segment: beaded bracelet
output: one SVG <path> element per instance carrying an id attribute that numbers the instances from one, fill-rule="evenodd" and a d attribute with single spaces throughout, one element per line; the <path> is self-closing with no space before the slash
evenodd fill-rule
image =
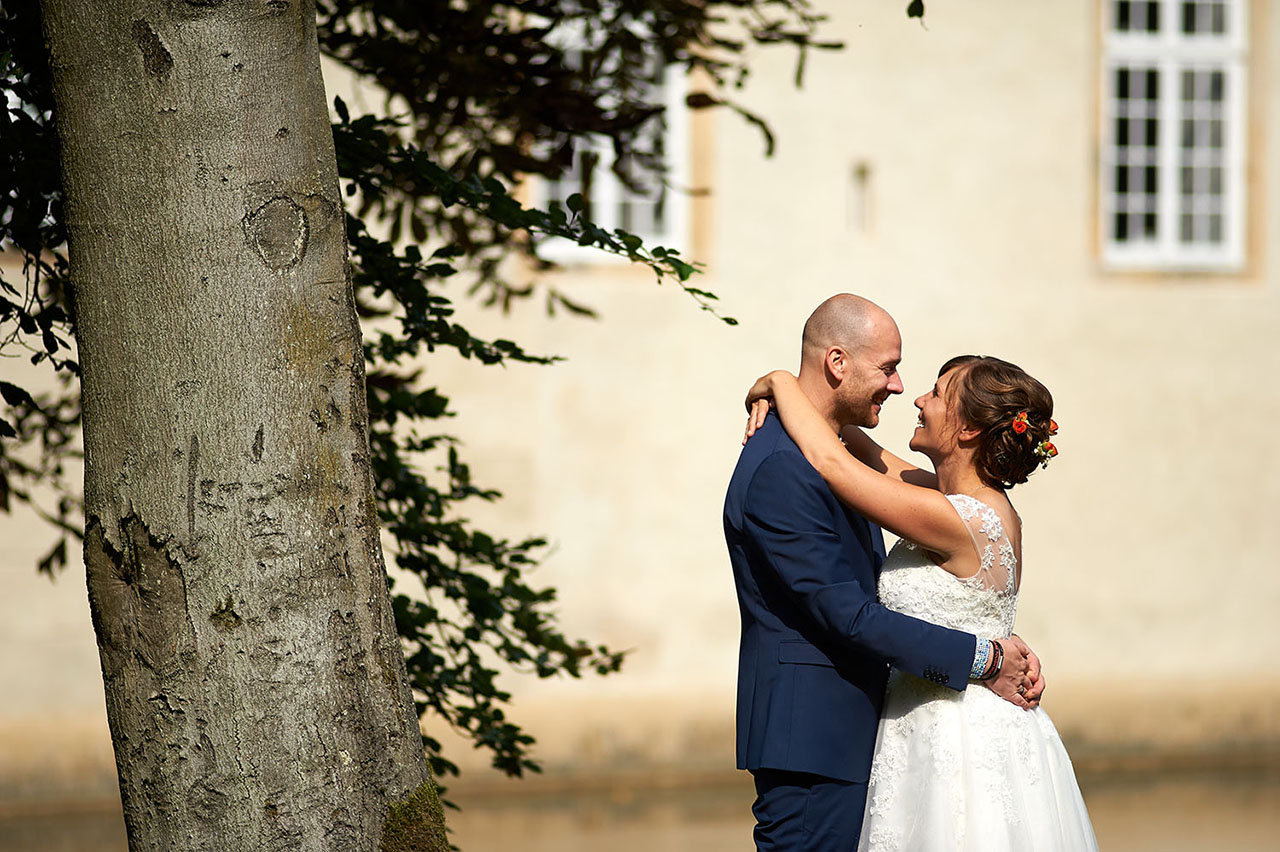
<path id="1" fill-rule="evenodd" d="M 999 675 L 1003 665 L 1004 659 L 1004 651 L 1002 646 L 998 641 L 992 640 L 992 644 L 995 652 L 995 663 L 990 672 L 979 678 L 980 681 L 987 682 L 995 679 Z"/>
<path id="2" fill-rule="evenodd" d="M 980 679 L 982 675 L 986 672 L 991 655 L 992 641 L 989 639 L 978 638 L 977 642 L 975 655 L 971 670 L 970 679 Z"/>

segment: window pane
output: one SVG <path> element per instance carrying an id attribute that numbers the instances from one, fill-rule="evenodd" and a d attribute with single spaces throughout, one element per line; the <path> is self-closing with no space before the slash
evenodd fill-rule
<path id="1" fill-rule="evenodd" d="M 1218 214 L 1213 214 L 1208 217 L 1208 241 L 1215 244 L 1220 244 L 1223 239 L 1222 215 Z"/>
<path id="2" fill-rule="evenodd" d="M 1192 216 L 1188 214 L 1184 214 L 1180 216 L 1180 222 L 1179 237 L 1181 242 L 1186 243 L 1192 243 L 1194 240 L 1194 220 Z"/>
<path id="3" fill-rule="evenodd" d="M 1113 7 L 1114 30 L 1121 32 L 1158 33 L 1160 28 L 1159 1 L 1155 0 L 1115 0 Z"/>
<path id="4" fill-rule="evenodd" d="M 1180 4 L 1181 9 L 1180 20 L 1181 33 L 1188 36 L 1226 35 L 1227 8 L 1230 4 L 1240 0 L 1183 0 Z"/>
<path id="5" fill-rule="evenodd" d="M 1124 32 L 1130 30 L 1131 6 L 1130 0 L 1118 0 L 1114 3 L 1115 17 L 1115 30 Z"/>

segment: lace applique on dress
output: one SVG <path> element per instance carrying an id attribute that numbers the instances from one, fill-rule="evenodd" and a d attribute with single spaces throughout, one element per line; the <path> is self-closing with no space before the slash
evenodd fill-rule
<path id="1" fill-rule="evenodd" d="M 878 590 L 881 603 L 891 609 L 916 616 L 937 624 L 988 637 L 1006 637 L 1012 630 L 1017 604 L 1017 562 L 1014 549 L 995 510 L 981 501 L 965 495 L 947 495 L 968 529 L 980 560 L 980 570 L 969 578 L 958 578 L 932 562 L 923 549 L 906 540 L 900 541 L 890 552 L 882 569 Z"/>

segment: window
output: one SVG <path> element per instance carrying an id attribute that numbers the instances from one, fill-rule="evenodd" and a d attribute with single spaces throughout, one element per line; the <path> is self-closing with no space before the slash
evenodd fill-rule
<path id="1" fill-rule="evenodd" d="M 1106 8 L 1103 66 L 1103 117 L 1101 163 L 1101 221 L 1104 262 L 1112 268 L 1142 268 L 1232 270 L 1244 265 L 1245 183 L 1247 0 L 1104 0 Z"/>
<path id="2" fill-rule="evenodd" d="M 664 68 L 657 62 L 647 101 L 665 106 L 665 129 L 656 119 L 645 123 L 644 132 L 652 135 L 637 147 L 650 146 L 667 163 L 668 171 L 662 176 L 635 169 L 629 171 L 638 185 L 636 190 L 629 189 L 614 173 L 614 151 L 607 139 L 596 138 L 585 144 L 578 142 L 573 167 L 559 179 L 541 182 L 539 202 L 543 208 L 554 199 L 563 203 L 573 193 L 581 194 L 586 202 L 585 217 L 606 230 L 622 229 L 641 237 L 649 248 L 659 245 L 684 251 L 687 243 L 687 197 L 676 188 L 687 185 L 687 109 L 684 99 L 684 79 L 682 66 L 674 65 Z M 598 262 L 610 258 L 596 249 L 580 247 L 567 240 L 551 239 L 540 245 L 540 253 L 549 259 L 563 262 L 584 261 Z"/>

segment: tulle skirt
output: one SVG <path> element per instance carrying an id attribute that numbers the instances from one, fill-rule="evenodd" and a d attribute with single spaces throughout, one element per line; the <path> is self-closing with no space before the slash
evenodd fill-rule
<path id="1" fill-rule="evenodd" d="M 859 851 L 882 852 L 1087 852 L 1098 847 L 1070 760 L 1050 717 L 1042 710 L 1023 711 L 976 684 L 960 694 L 896 671 L 891 678 L 879 730 Z"/>

